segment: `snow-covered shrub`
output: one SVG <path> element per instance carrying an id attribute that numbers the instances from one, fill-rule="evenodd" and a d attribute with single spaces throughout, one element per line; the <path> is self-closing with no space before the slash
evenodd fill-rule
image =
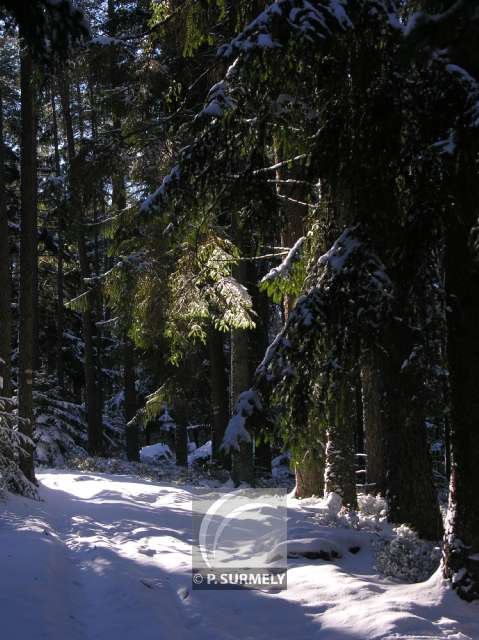
<path id="1" fill-rule="evenodd" d="M 358 524 L 358 517 L 356 512 L 343 506 L 341 496 L 334 492 L 329 492 L 318 504 L 318 510 L 314 517 L 316 522 L 324 526 L 332 526 L 348 528 L 356 528 Z M 306 500 L 302 500 L 303 505 Z"/>
<path id="2" fill-rule="evenodd" d="M 86 411 L 85 406 L 74 401 L 73 397 L 68 397 L 64 389 L 59 389 L 52 378 L 47 376 L 39 377 L 34 392 L 35 424 L 33 437 L 36 447 L 35 458 L 38 465 L 53 467 L 60 467 L 65 466 L 70 458 L 86 457 L 88 444 Z M 125 427 L 123 413 L 122 394 L 118 393 L 105 401 L 102 418 L 105 449 L 117 455 L 125 451 L 124 438 L 124 431 Z"/>
<path id="3" fill-rule="evenodd" d="M 420 582 L 429 578 L 439 565 L 441 555 L 440 548 L 427 541 L 421 540 L 415 532 L 404 524 L 392 530 L 395 536 L 391 539 L 382 538 L 374 543 L 376 554 L 376 568 L 381 574 L 410 582 Z"/>
<path id="4" fill-rule="evenodd" d="M 188 457 L 188 463 L 191 465 L 196 465 L 201 467 L 205 467 L 209 464 L 211 460 L 212 450 L 212 441 L 208 440 L 206 443 L 195 449 Z"/>
<path id="5" fill-rule="evenodd" d="M 28 438 L 18 431 L 17 426 L 18 419 L 13 412 L 13 404 L 11 400 L 6 398 L 0 398 L 0 497 L 4 497 L 5 493 L 9 491 L 33 498 L 38 498 L 35 486 L 27 480 L 19 466 L 19 458 L 25 445 L 32 444 L 29 438 Z"/>
<path id="6" fill-rule="evenodd" d="M 294 471 L 290 468 L 291 459 L 291 455 L 289 452 L 285 452 L 272 459 L 272 476 L 279 481 L 288 481 L 294 477 Z"/>
<path id="7" fill-rule="evenodd" d="M 55 467 L 62 466 L 67 458 L 73 456 L 86 455 L 87 436 L 85 411 L 83 406 L 75 403 L 60 399 L 54 391 L 44 392 L 36 389 L 34 393 L 35 409 L 35 416 L 34 439 L 36 446 L 35 456 L 37 464 Z"/>
<path id="8" fill-rule="evenodd" d="M 133 475 L 148 479 L 155 480 L 159 479 L 158 469 L 150 464 L 131 462 L 122 459 L 97 457 L 84 455 L 86 456 L 73 457 L 67 461 L 68 468 L 82 471 L 114 474 L 127 475 Z"/>
<path id="9" fill-rule="evenodd" d="M 372 529 L 377 530 L 381 528 L 381 524 L 386 521 L 388 508 L 386 499 L 379 495 L 365 494 L 358 494 L 357 498 L 358 504 L 359 519 L 360 527 L 364 529 L 372 528 Z"/>

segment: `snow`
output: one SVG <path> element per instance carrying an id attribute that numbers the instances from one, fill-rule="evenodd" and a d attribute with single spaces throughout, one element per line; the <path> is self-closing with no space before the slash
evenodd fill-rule
<path id="1" fill-rule="evenodd" d="M 90 40 L 90 44 L 100 45 L 104 46 L 108 46 L 116 44 L 122 43 L 122 40 L 112 37 L 105 35 L 100 35 L 96 36 Z"/>
<path id="2" fill-rule="evenodd" d="M 192 453 L 188 457 L 188 461 L 189 465 L 193 464 L 194 462 L 206 460 L 210 459 L 212 455 L 212 441 L 208 440 L 206 443 L 201 446 L 194 449 Z"/>
<path id="3" fill-rule="evenodd" d="M 261 410 L 261 404 L 257 394 L 253 389 L 240 393 L 234 412 L 227 426 L 221 446 L 222 449 L 228 452 L 232 449 L 239 450 L 240 442 L 251 442 L 251 437 L 245 426 L 247 417 L 251 416 L 255 410 Z"/>
<path id="4" fill-rule="evenodd" d="M 168 198 L 168 192 L 172 185 L 180 179 L 180 168 L 178 164 L 173 167 L 173 169 L 163 179 L 161 185 L 140 204 L 140 213 L 144 214 L 149 213 L 157 207 L 164 203 Z"/>
<path id="5" fill-rule="evenodd" d="M 273 268 L 262 278 L 261 283 L 268 282 L 277 278 L 285 278 L 290 275 L 294 262 L 298 259 L 298 255 L 301 250 L 306 238 L 304 237 L 300 237 L 289 251 L 285 258 L 279 266 Z"/>
<path id="6" fill-rule="evenodd" d="M 289 499 L 288 535 L 291 541 L 288 576 L 288 588 L 283 591 L 191 591 L 191 486 L 147 481 L 134 476 L 49 470 L 38 474 L 42 503 L 13 495 L 0 508 L 0 610 L 3 637 L 36 640 L 218 640 L 284 640 L 406 640 L 477 640 L 479 636 L 479 606 L 462 602 L 437 573 L 424 583 L 404 584 L 378 577 L 373 568 L 372 542 L 376 532 L 319 525 L 315 519 L 321 502 Z M 328 550 L 336 556 L 330 560 L 315 559 L 315 553 Z"/>
<path id="7" fill-rule="evenodd" d="M 318 265 L 328 265 L 334 272 L 339 273 L 343 269 L 344 265 L 354 250 L 361 246 L 361 242 L 354 236 L 352 229 L 347 228 L 337 239 L 329 250 L 318 259 Z"/>
<path id="8" fill-rule="evenodd" d="M 146 463 L 158 461 L 164 459 L 168 460 L 173 460 L 173 455 L 168 445 L 164 443 L 157 443 L 152 445 L 148 445 L 140 449 L 140 461 Z"/>
<path id="9" fill-rule="evenodd" d="M 207 105 L 198 113 L 197 118 L 204 116 L 220 117 L 225 111 L 234 107 L 235 103 L 229 94 L 229 88 L 227 80 L 223 80 L 212 86 L 207 97 Z M 231 66 L 228 72 L 231 73 Z"/>

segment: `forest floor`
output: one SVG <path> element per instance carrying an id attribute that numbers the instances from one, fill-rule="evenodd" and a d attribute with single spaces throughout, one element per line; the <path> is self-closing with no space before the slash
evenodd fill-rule
<path id="1" fill-rule="evenodd" d="M 378 576 L 373 569 L 372 533 L 322 526 L 313 520 L 314 504 L 292 500 L 289 508 L 288 539 L 328 539 L 345 551 L 341 558 L 333 561 L 299 559 L 289 560 L 288 590 L 272 593 L 257 590 L 225 591 L 191 591 L 191 487 L 109 474 L 52 470 L 38 473 L 42 501 L 36 502 L 13 495 L 0 508 L 0 621 L 2 638 L 25 640 L 271 640 L 325 640 L 420 639 L 479 640 L 479 606 L 462 603 L 444 584 L 438 572 L 424 584 L 401 584 Z M 347 552 L 351 545 L 361 546 L 359 553 Z"/>

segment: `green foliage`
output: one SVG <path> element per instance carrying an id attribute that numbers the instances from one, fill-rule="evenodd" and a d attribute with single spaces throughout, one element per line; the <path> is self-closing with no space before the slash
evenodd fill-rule
<path id="1" fill-rule="evenodd" d="M 189 341 L 205 342 L 207 326 L 210 322 L 218 329 L 226 332 L 233 328 L 240 329 L 254 329 L 252 301 L 247 289 L 233 277 L 232 270 L 240 259 L 239 250 L 230 240 L 214 235 L 208 235 L 196 248 L 185 244 L 181 256 L 178 260 L 176 269 L 169 278 L 169 288 L 171 305 L 166 325 L 165 335 L 172 343 L 172 362 L 179 363 L 181 347 L 186 347 Z"/>
<path id="2" fill-rule="evenodd" d="M 308 255 L 308 247 L 305 247 L 307 238 L 299 240 L 293 248 L 291 248 L 284 260 L 279 267 L 274 268 L 267 274 L 262 279 L 259 284 L 259 290 L 267 293 L 275 303 L 280 303 L 288 296 L 295 298 L 299 295 L 304 285 L 308 270 L 310 258 Z M 312 236 L 312 231 L 307 235 L 311 241 Z"/>

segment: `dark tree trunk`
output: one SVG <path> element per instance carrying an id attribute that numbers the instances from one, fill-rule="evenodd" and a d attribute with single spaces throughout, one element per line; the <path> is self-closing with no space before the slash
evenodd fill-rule
<path id="1" fill-rule="evenodd" d="M 252 383 L 250 364 L 250 331 L 241 329 L 232 329 L 231 333 L 230 390 L 230 410 L 232 414 L 241 393 L 249 389 Z M 254 480 L 253 440 L 254 434 L 250 433 L 251 438 L 250 442 L 240 441 L 238 451 L 232 451 L 232 478 L 236 485 L 245 482 L 252 485 Z M 248 270 L 245 262 L 241 261 L 233 270 L 233 275 L 240 284 L 246 286 L 248 279 Z M 243 229 L 238 228 L 237 220 L 233 220 L 233 239 L 240 248 L 244 250 L 248 246 Z"/>
<path id="2" fill-rule="evenodd" d="M 11 266 L 9 236 L 8 217 L 6 198 L 4 145 L 3 128 L 3 100 L 0 92 L 0 293 L 0 396 L 10 397 L 12 391 L 11 386 L 11 361 L 12 339 L 12 320 L 11 305 L 12 297 Z"/>
<path id="3" fill-rule="evenodd" d="M 210 373 L 211 401 L 213 424 L 212 437 L 212 456 L 213 460 L 225 468 L 230 468 L 231 464 L 230 457 L 220 450 L 220 447 L 229 417 L 229 413 L 227 387 L 226 364 L 224 353 L 224 341 L 223 334 L 211 326 L 208 331 L 208 345 L 210 364 Z"/>
<path id="4" fill-rule="evenodd" d="M 439 510 L 437 495 L 433 482 L 431 458 L 427 438 L 424 410 L 424 400 L 421 390 L 420 371 L 409 371 L 405 364 L 413 351 L 414 343 L 412 332 L 403 321 L 393 318 L 387 324 L 378 342 L 374 357 L 377 364 L 377 369 L 371 369 L 370 374 L 378 373 L 374 384 L 380 400 L 380 418 L 382 422 L 383 442 L 384 456 L 386 470 L 385 479 L 378 477 L 379 488 L 388 499 L 390 519 L 394 522 L 409 524 L 423 537 L 436 541 L 442 533 L 442 522 Z"/>
<path id="5" fill-rule="evenodd" d="M 20 260 L 19 327 L 18 405 L 20 421 L 20 430 L 31 439 L 33 432 L 33 399 L 32 395 L 34 355 L 34 307 L 35 299 L 34 282 L 36 247 L 36 202 L 37 174 L 36 137 L 35 122 L 33 65 L 31 55 L 24 46 L 21 51 L 21 188 Z M 33 455 L 33 447 L 26 446 L 26 451 L 21 460 L 21 467 L 26 477 L 35 482 Z"/>
<path id="6" fill-rule="evenodd" d="M 355 401 L 356 397 L 355 388 L 347 375 L 339 382 L 333 391 L 333 397 L 329 400 L 330 405 L 326 437 L 325 464 L 324 491 L 325 495 L 333 491 L 341 496 L 344 505 L 355 509 L 357 505 L 355 463 L 355 432 L 356 408 Z"/>
<path id="7" fill-rule="evenodd" d="M 62 206 L 59 206 L 57 210 L 57 240 L 58 244 L 57 265 L 57 293 L 56 316 L 56 361 L 57 383 L 60 388 L 64 387 L 63 339 L 64 327 L 64 270 L 63 266 L 64 252 L 64 236 Z M 52 86 L 51 93 L 51 101 L 55 166 L 55 172 L 57 176 L 61 175 L 59 147 L 58 125 L 55 101 L 55 94 Z"/>
<path id="8" fill-rule="evenodd" d="M 130 340 L 126 339 L 124 345 L 124 409 L 126 428 L 126 443 L 128 460 L 133 461 L 139 461 L 139 445 L 138 426 L 135 424 L 130 425 L 129 423 L 135 415 L 137 408 L 137 400 L 135 384 L 135 372 L 134 363 L 135 357 L 133 345 Z"/>
<path id="9" fill-rule="evenodd" d="M 103 451 L 103 435 L 102 412 L 97 376 L 97 370 L 94 345 L 94 323 L 92 311 L 92 303 L 89 295 L 82 316 L 82 324 L 84 344 L 84 364 L 89 452 L 93 455 L 100 455 Z M 70 183 L 72 208 L 77 216 L 77 233 L 80 270 L 84 291 L 88 290 L 84 280 L 90 277 L 90 270 L 84 224 L 84 214 L 82 204 L 81 186 L 76 175 L 75 158 L 75 146 L 68 85 L 67 79 L 63 77 L 60 84 L 61 92 L 61 100 L 67 143 L 67 147 L 70 170 Z"/>
<path id="10" fill-rule="evenodd" d="M 362 354 L 361 373 L 363 419 L 365 438 L 365 446 L 367 457 L 366 469 L 367 473 L 367 492 L 385 495 L 387 490 L 387 472 L 385 442 L 385 427 L 381 407 L 380 389 L 378 384 L 381 374 L 374 360 L 373 349 L 368 349 Z"/>
<path id="11" fill-rule="evenodd" d="M 477 222 L 477 203 L 478 193 L 475 154 L 471 151 L 470 158 L 464 157 L 457 186 L 458 200 L 463 211 L 450 212 L 451 219 L 447 233 L 446 256 L 446 288 L 450 310 L 448 314 L 448 353 L 450 378 L 451 416 L 450 425 L 451 465 L 449 505 L 444 544 L 444 575 L 452 581 L 452 585 L 464 600 L 479 599 L 479 502 L 477 493 L 479 484 L 479 397 L 477 387 L 479 376 L 479 276 L 476 257 L 470 245 L 470 230 Z"/>
<path id="12" fill-rule="evenodd" d="M 181 424 L 177 424 L 175 430 L 175 440 L 176 462 L 177 465 L 187 467 L 188 465 L 187 438 L 187 429 L 185 424 L 182 420 Z"/>
<path id="13" fill-rule="evenodd" d="M 269 322 L 269 301 L 266 293 L 260 292 L 257 284 L 260 279 L 260 275 L 254 263 L 248 263 L 249 279 L 249 286 L 252 293 L 253 308 L 256 313 L 256 326 L 254 330 L 250 332 L 250 375 L 253 380 L 255 371 L 263 358 L 269 344 L 268 328 Z M 265 438 L 266 434 L 259 429 L 255 431 L 255 440 L 254 461 L 255 469 L 263 472 L 270 473 L 272 458 L 270 441 Z"/>

